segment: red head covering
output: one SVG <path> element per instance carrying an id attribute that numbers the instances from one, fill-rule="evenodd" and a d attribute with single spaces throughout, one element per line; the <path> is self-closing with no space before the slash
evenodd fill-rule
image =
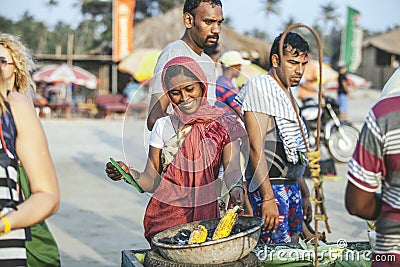
<path id="1" fill-rule="evenodd" d="M 225 113 L 223 109 L 214 106 L 210 106 L 207 100 L 208 86 L 207 76 L 206 75 L 199 64 L 193 59 L 189 57 L 182 56 L 180 57 L 176 57 L 170 60 L 164 67 L 161 78 L 163 88 L 165 93 L 173 106 L 174 110 L 174 115 L 178 117 L 184 124 L 193 124 L 196 122 L 208 122 L 212 121 L 221 116 Z M 180 110 L 177 104 L 173 103 L 168 93 L 169 89 L 165 81 L 165 76 L 168 68 L 176 65 L 180 65 L 186 68 L 196 76 L 203 89 L 203 93 L 200 107 L 192 114 L 186 114 Z"/>
<path id="2" fill-rule="evenodd" d="M 210 105 L 207 100 L 207 93 L 208 85 L 206 76 L 197 62 L 188 57 L 179 57 L 171 59 L 165 66 L 162 75 L 162 84 L 164 91 L 175 109 L 174 114 L 182 123 L 193 125 L 175 156 L 163 175 L 159 185 L 152 197 L 147 207 L 144 222 L 146 239 L 151 243 L 152 236 L 163 230 L 183 223 L 220 217 L 217 198 L 218 194 L 216 184 L 216 180 L 221 162 L 224 147 L 230 142 L 245 135 L 245 131 L 237 121 L 225 116 L 224 110 Z M 168 94 L 167 85 L 164 81 L 167 69 L 175 65 L 182 65 L 195 75 L 204 89 L 200 106 L 193 114 L 183 113 L 176 104 L 172 102 Z"/>

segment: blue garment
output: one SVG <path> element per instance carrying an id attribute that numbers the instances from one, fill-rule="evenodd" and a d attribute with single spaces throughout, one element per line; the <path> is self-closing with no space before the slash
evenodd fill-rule
<path id="1" fill-rule="evenodd" d="M 223 108 L 227 110 L 227 114 L 233 114 L 235 109 L 239 108 L 240 106 L 235 100 L 236 95 L 239 91 L 233 84 L 231 80 L 226 77 L 222 75 L 220 76 L 219 76 L 216 82 L 216 99 L 218 100 L 215 105 Z"/>
<path id="2" fill-rule="evenodd" d="M 348 95 L 346 94 L 339 94 L 338 97 L 338 102 L 340 110 L 340 112 L 345 113 L 349 112 L 348 111 Z"/>
<path id="3" fill-rule="evenodd" d="M 292 242 L 290 236 L 302 233 L 302 220 L 303 216 L 302 203 L 302 198 L 298 179 L 303 176 L 306 166 L 298 163 L 294 165 L 288 162 L 286 164 L 284 179 L 271 179 L 271 183 L 279 213 L 279 222 L 278 229 L 273 233 L 269 233 L 262 231 L 260 236 L 260 240 L 265 243 L 271 243 L 273 244 L 288 243 Z M 258 190 L 252 192 L 249 191 L 248 197 L 252 207 L 254 216 L 261 217 L 262 203 L 262 197 Z M 248 188 L 251 181 L 249 178 L 247 181 Z"/>
<path id="4" fill-rule="evenodd" d="M 263 243 L 272 244 L 291 243 L 291 235 L 300 234 L 302 233 L 302 200 L 299 183 L 295 184 L 286 185 L 278 184 L 272 184 L 272 187 L 279 213 L 279 224 L 277 230 L 273 233 L 268 233 L 264 230 L 261 232 L 260 239 Z M 261 217 L 262 201 L 258 190 L 249 194 L 249 199 L 254 212 L 254 216 Z"/>

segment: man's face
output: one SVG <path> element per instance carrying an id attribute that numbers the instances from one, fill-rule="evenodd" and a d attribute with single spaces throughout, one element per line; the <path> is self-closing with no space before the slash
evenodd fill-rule
<path id="1" fill-rule="evenodd" d="M 283 58 L 281 64 L 273 63 L 277 74 L 282 83 L 286 86 L 294 87 L 298 85 L 303 75 L 305 68 L 309 61 L 308 54 L 301 52 L 297 54 L 295 50 L 292 47 L 288 46 L 285 50 L 283 54 Z M 277 55 L 273 55 L 273 57 L 278 57 Z M 287 79 L 290 82 L 287 85 Z"/>
<path id="2" fill-rule="evenodd" d="M 211 4 L 206 2 L 202 2 L 193 12 L 192 19 L 192 28 L 190 28 L 191 34 L 192 39 L 199 48 L 203 49 L 217 44 L 219 36 L 221 29 L 221 25 L 224 19 L 223 16 L 222 9 L 220 6 Z"/>
<path id="3" fill-rule="evenodd" d="M 234 70 L 233 77 L 236 78 L 240 76 L 241 70 L 242 65 L 238 64 L 239 65 L 234 65 L 230 67 L 230 68 Z"/>

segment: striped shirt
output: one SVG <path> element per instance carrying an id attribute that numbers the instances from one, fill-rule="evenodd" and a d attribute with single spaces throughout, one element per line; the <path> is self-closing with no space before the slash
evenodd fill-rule
<path id="1" fill-rule="evenodd" d="M 382 194 L 382 208 L 377 223 L 377 239 L 375 252 L 379 254 L 382 253 L 400 254 L 400 211 L 400 96 L 394 96 L 382 99 L 376 103 L 369 113 L 363 127 L 352 158 L 349 163 L 348 178 L 351 183 L 363 190 L 369 192 L 378 192 L 381 187 Z"/>
<path id="2" fill-rule="evenodd" d="M 235 99 L 242 107 L 242 113 L 246 111 L 259 112 L 275 117 L 276 124 L 279 130 L 279 134 L 283 143 L 287 159 L 291 163 L 296 164 L 299 160 L 298 152 L 305 152 L 306 149 L 293 105 L 287 94 L 285 93 L 272 76 L 267 74 L 263 75 L 258 75 L 245 84 Z M 302 119 L 300 119 L 306 140 L 308 140 L 308 135 L 306 127 Z"/>
<path id="3" fill-rule="evenodd" d="M 16 130 L 14 120 L 11 112 L 4 112 L 1 116 L 2 135 L 7 148 L 3 148 L 3 142 L 0 142 L 0 205 L 4 208 L 0 210 L 1 214 L 4 216 L 13 209 L 9 207 L 4 207 L 12 199 L 18 202 L 20 194 L 17 188 L 17 179 L 18 159 L 14 150 L 15 144 Z M 0 236 L 0 266 L 26 266 L 26 258 L 25 239 L 26 241 L 25 229 L 15 229 L 4 235 Z M 7 107 L 9 108 L 8 103 L 6 103 Z"/>
<path id="4" fill-rule="evenodd" d="M 228 111 L 228 114 L 233 113 L 233 109 L 234 110 L 240 107 L 240 106 L 235 100 L 236 95 L 239 91 L 233 84 L 231 80 L 226 77 L 222 75 L 220 76 L 219 76 L 216 82 L 216 98 L 218 102 L 216 102 L 216 106 L 222 107 Z M 219 102 L 221 102 L 225 104 L 220 104 Z"/>

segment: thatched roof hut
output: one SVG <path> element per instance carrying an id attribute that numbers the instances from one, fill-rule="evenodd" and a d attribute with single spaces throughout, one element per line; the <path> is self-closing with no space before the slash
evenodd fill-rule
<path id="1" fill-rule="evenodd" d="M 395 29 L 379 35 L 365 39 L 363 43 L 363 47 L 367 47 L 372 46 L 385 52 L 396 55 L 400 55 L 400 48 L 398 44 L 398 42 L 400 39 L 400 27 L 399 27 Z"/>
<path id="2" fill-rule="evenodd" d="M 399 44 L 400 38 L 400 27 L 397 28 L 382 34 L 372 37 L 367 38 L 363 41 L 362 58 L 361 64 L 355 73 L 363 77 L 367 77 L 369 81 L 371 81 L 374 87 L 378 88 L 382 88 L 386 82 L 391 76 L 396 68 L 399 66 L 400 52 L 400 48 Z"/>
<path id="3" fill-rule="evenodd" d="M 185 30 L 182 17 L 182 7 L 177 7 L 162 15 L 149 18 L 139 23 L 134 26 L 134 48 L 153 48 L 162 49 L 169 43 L 181 38 Z M 243 55 L 245 57 L 263 66 L 268 66 L 268 57 L 271 44 L 264 40 L 237 33 L 231 28 L 223 26 L 219 41 L 221 52 L 230 49 L 234 49 L 240 51 Z"/>

